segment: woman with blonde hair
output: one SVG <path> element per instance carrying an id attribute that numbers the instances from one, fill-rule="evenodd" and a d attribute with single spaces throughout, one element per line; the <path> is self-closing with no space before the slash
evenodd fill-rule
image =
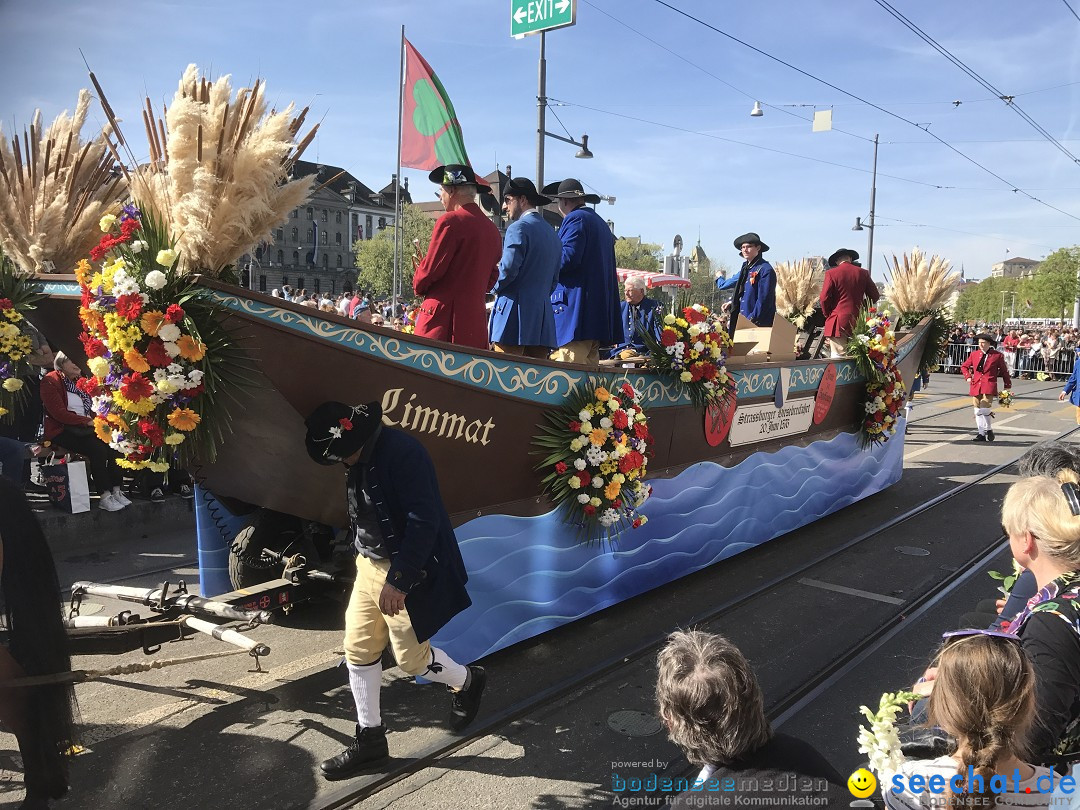
<path id="1" fill-rule="evenodd" d="M 897 773 L 881 780 L 886 807 L 898 810 L 931 807 L 994 806 L 1048 808 L 1056 777 L 1050 768 L 1030 765 L 1025 760 L 1027 735 L 1034 719 L 1036 676 L 1018 637 L 995 630 L 964 630 L 946 633 L 944 643 L 937 656 L 935 685 L 929 701 L 928 721 L 948 732 L 957 743 L 954 753 L 932 759 L 906 761 Z"/>

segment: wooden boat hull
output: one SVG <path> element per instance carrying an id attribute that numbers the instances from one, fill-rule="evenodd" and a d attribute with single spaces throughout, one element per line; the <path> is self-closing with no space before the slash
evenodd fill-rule
<path id="1" fill-rule="evenodd" d="M 860 449 L 855 431 L 863 409 L 864 383 L 853 362 L 842 359 L 730 366 L 736 381 L 736 410 L 720 424 L 699 413 L 663 378 L 652 372 L 618 370 L 607 377 L 627 380 L 642 392 L 656 446 L 648 473 L 655 492 L 643 510 L 650 520 L 643 528 L 625 532 L 614 549 L 577 545 L 542 491 L 531 442 L 545 414 L 596 373 L 585 368 L 456 347 L 364 324 L 207 280 L 201 281 L 229 313 L 229 323 L 257 366 L 259 385 L 243 390 L 232 428 L 215 461 L 194 472 L 213 493 L 337 526 L 345 524 L 342 469 L 312 464 L 304 449 L 304 417 L 321 401 L 382 402 L 385 424 L 414 433 L 430 451 L 470 576 L 469 588 L 474 604 L 439 633 L 435 641 L 461 660 L 471 660 L 653 588 L 808 523 L 893 484 L 902 472 L 903 428 L 881 448 Z M 77 289 L 72 282 L 53 280 L 36 322 L 66 351 L 78 358 Z M 915 373 L 926 332 L 924 323 L 898 343 L 899 366 L 905 381 Z"/>

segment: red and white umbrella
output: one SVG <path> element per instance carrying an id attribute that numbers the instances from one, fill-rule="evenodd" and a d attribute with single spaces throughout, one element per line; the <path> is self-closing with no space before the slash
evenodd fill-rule
<path id="1" fill-rule="evenodd" d="M 664 287 L 677 288 L 688 288 L 692 286 L 689 280 L 676 275 L 630 269 L 616 268 L 620 283 L 624 283 L 628 277 L 642 277 L 645 281 L 646 287 L 651 289 Z"/>

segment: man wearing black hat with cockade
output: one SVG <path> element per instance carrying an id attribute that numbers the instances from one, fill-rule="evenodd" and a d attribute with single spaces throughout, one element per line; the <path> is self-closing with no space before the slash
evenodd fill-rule
<path id="1" fill-rule="evenodd" d="M 446 212 L 436 221 L 427 253 L 416 269 L 412 285 L 416 294 L 425 297 L 419 308 L 415 329 L 415 335 L 482 349 L 489 348 L 485 297 L 497 278 L 501 244 L 498 230 L 476 203 L 477 181 L 472 169 L 465 165 L 445 165 L 431 172 L 428 178 L 439 186 L 438 197 Z"/>
<path id="2" fill-rule="evenodd" d="M 459 664 L 429 642 L 430 637 L 471 602 L 465 587 L 468 577 L 448 515 L 443 507 L 433 462 L 421 443 L 407 433 L 382 426 L 382 410 L 378 402 L 354 406 L 324 401 L 307 419 L 306 449 L 314 461 L 326 465 L 341 463 L 347 467 L 346 492 L 351 534 L 357 555 L 357 572 L 345 618 L 345 656 L 358 719 L 355 740 L 344 752 L 320 764 L 326 779 L 347 778 L 388 759 L 388 748 L 380 713 L 381 657 L 388 642 L 402 671 L 447 685 L 452 693 L 450 728 L 458 732 L 474 719 L 487 680 L 483 668 Z"/>
<path id="3" fill-rule="evenodd" d="M 508 180 L 502 191 L 504 212 L 512 221 L 506 230 L 498 279 L 492 292 L 496 295 L 491 317 L 490 338 L 496 351 L 536 358 L 547 358 L 553 348 L 557 346 L 555 323 L 550 297 L 557 283 L 561 256 L 561 243 L 554 229 L 544 219 L 537 207 L 549 204 L 552 200 L 539 194 L 531 180 L 519 177 Z"/>
<path id="4" fill-rule="evenodd" d="M 723 308 L 730 313 L 728 335 L 734 334 L 738 318 L 740 313 L 757 326 L 771 327 L 776 313 L 775 295 L 776 281 L 773 267 L 761 255 L 770 249 L 756 233 L 750 232 L 735 238 L 734 243 L 744 260 L 739 272 L 730 279 L 716 284 L 720 290 L 734 288 L 733 300 Z"/>
<path id="5" fill-rule="evenodd" d="M 839 249 L 830 256 L 820 296 L 822 311 L 826 318 L 824 336 L 829 339 L 833 357 L 843 356 L 847 339 L 865 301 L 876 302 L 881 295 L 867 270 L 856 264 L 860 256 L 854 249 Z"/>
<path id="6" fill-rule="evenodd" d="M 557 361 L 599 366 L 599 348 L 614 345 L 622 339 L 619 287 L 614 250 L 614 237 L 605 221 L 585 204 L 599 202 L 599 195 L 585 193 L 580 182 L 571 178 L 544 187 L 543 194 L 555 198 L 564 218 L 558 232 L 562 245 L 558 284 L 551 296 L 555 320 L 558 348 L 551 356 Z"/>
<path id="7" fill-rule="evenodd" d="M 991 425 L 993 400 L 998 395 L 997 378 L 1002 377 L 1005 389 L 1011 389 L 1011 381 L 1004 355 L 996 349 L 996 340 L 989 334 L 983 333 L 976 336 L 978 346 L 961 365 L 961 371 L 970 384 L 969 392 L 973 399 L 974 415 L 978 434 L 971 439 L 979 442 L 994 441 L 995 437 Z"/>

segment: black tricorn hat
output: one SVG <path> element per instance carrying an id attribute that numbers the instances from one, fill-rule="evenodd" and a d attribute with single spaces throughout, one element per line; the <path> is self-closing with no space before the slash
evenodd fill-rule
<path id="1" fill-rule="evenodd" d="M 577 179 L 568 178 L 560 182 L 548 184 L 542 190 L 543 194 L 556 199 L 572 199 L 581 200 L 586 203 L 595 204 L 600 202 L 599 195 L 585 193 L 582 184 Z"/>
<path id="2" fill-rule="evenodd" d="M 448 164 L 437 168 L 428 174 L 431 182 L 440 185 L 448 186 L 471 185 L 476 186 L 480 185 L 471 166 L 460 164 Z"/>
<path id="3" fill-rule="evenodd" d="M 532 206 L 544 206 L 552 203 L 551 199 L 538 193 L 533 183 L 530 179 L 522 177 L 516 177 L 508 180 L 504 186 L 502 192 L 502 197 L 511 196 L 522 196 L 526 198 Z"/>
<path id="4" fill-rule="evenodd" d="M 989 342 L 992 346 L 996 346 L 998 342 L 996 338 L 991 335 L 987 333 L 980 333 L 976 335 L 976 341 L 983 340 Z"/>
<path id="5" fill-rule="evenodd" d="M 305 421 L 307 429 L 305 440 L 306 449 L 313 460 L 324 465 L 334 465 L 355 454 L 374 433 L 381 423 L 382 409 L 378 402 L 352 406 L 333 401 L 328 401 L 318 405 Z"/>
<path id="6" fill-rule="evenodd" d="M 858 261 L 859 257 L 858 252 L 852 249 L 842 248 L 835 251 L 828 259 L 828 267 L 836 267 L 839 263 L 838 257 L 845 255 L 850 257 L 849 261 L 853 262 Z"/>
<path id="7" fill-rule="evenodd" d="M 769 246 L 762 241 L 757 233 L 749 232 L 737 237 L 734 241 L 734 246 L 739 251 L 744 243 L 750 243 L 759 245 L 762 253 L 769 251 Z"/>

